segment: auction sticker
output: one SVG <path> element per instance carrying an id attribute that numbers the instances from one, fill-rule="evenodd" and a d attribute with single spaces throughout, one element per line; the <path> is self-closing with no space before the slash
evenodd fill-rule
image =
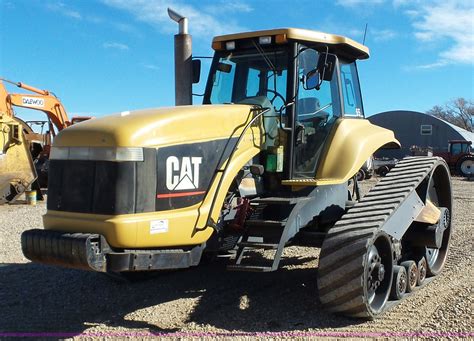
<path id="1" fill-rule="evenodd" d="M 168 233 L 168 220 L 154 220 L 150 222 L 150 234 Z"/>

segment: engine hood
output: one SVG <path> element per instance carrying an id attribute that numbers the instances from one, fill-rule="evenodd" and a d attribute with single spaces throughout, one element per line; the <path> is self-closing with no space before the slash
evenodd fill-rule
<path id="1" fill-rule="evenodd" d="M 209 105 L 169 107 L 129 111 L 93 119 L 74 125 L 60 132 L 53 142 L 55 147 L 153 147 L 211 140 L 236 136 L 241 132 L 248 119 L 251 105 L 242 105 L 228 104 L 226 105 Z"/>

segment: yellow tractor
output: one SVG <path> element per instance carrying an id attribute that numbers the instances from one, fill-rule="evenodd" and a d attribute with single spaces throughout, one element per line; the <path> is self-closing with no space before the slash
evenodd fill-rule
<path id="1" fill-rule="evenodd" d="M 330 311 L 354 317 L 373 318 L 439 273 L 445 263 L 451 231 L 452 194 L 448 167 L 442 159 L 434 157 L 414 157 L 404 159 L 361 199 L 355 176 L 366 160 L 380 148 L 399 148 L 392 131 L 374 125 L 365 119 L 356 62 L 370 57 L 368 48 L 346 37 L 299 29 L 275 29 L 214 37 L 212 45 L 215 52 L 201 106 L 183 106 L 125 112 L 85 122 L 62 131 L 55 139 L 51 154 L 47 211 L 43 219 L 45 228 L 25 231 L 21 237 L 24 256 L 36 262 L 116 274 L 198 266 L 203 254 L 231 253 L 228 270 L 265 272 L 277 270 L 285 246 L 312 243 L 321 249 L 318 272 L 319 301 Z M 272 257 L 259 257 L 258 250 L 273 250 Z"/>

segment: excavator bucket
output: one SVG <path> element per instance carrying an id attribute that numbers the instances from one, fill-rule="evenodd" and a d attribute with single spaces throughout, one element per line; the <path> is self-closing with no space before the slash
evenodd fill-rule
<path id="1" fill-rule="evenodd" d="M 33 163 L 31 157 L 28 144 L 23 133 L 22 124 L 10 116 L 0 114 L 0 204 L 14 201 L 31 186 L 37 177 L 36 171 Z"/>

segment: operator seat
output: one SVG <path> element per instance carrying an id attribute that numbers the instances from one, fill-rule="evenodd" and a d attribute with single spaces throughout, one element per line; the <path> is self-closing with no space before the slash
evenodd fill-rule
<path id="1" fill-rule="evenodd" d="M 298 120 L 302 123 L 312 123 L 314 128 L 317 128 L 320 123 L 325 123 L 329 116 L 328 112 L 322 111 L 317 112 L 320 108 L 320 103 L 318 99 L 314 97 L 310 97 L 306 98 L 302 98 L 298 100 L 297 105 L 297 114 Z"/>
<path id="2" fill-rule="evenodd" d="M 301 115 L 309 114 L 316 111 L 320 108 L 320 103 L 318 99 L 314 97 L 309 97 L 305 98 L 302 98 L 298 99 L 297 106 L 298 114 Z"/>

